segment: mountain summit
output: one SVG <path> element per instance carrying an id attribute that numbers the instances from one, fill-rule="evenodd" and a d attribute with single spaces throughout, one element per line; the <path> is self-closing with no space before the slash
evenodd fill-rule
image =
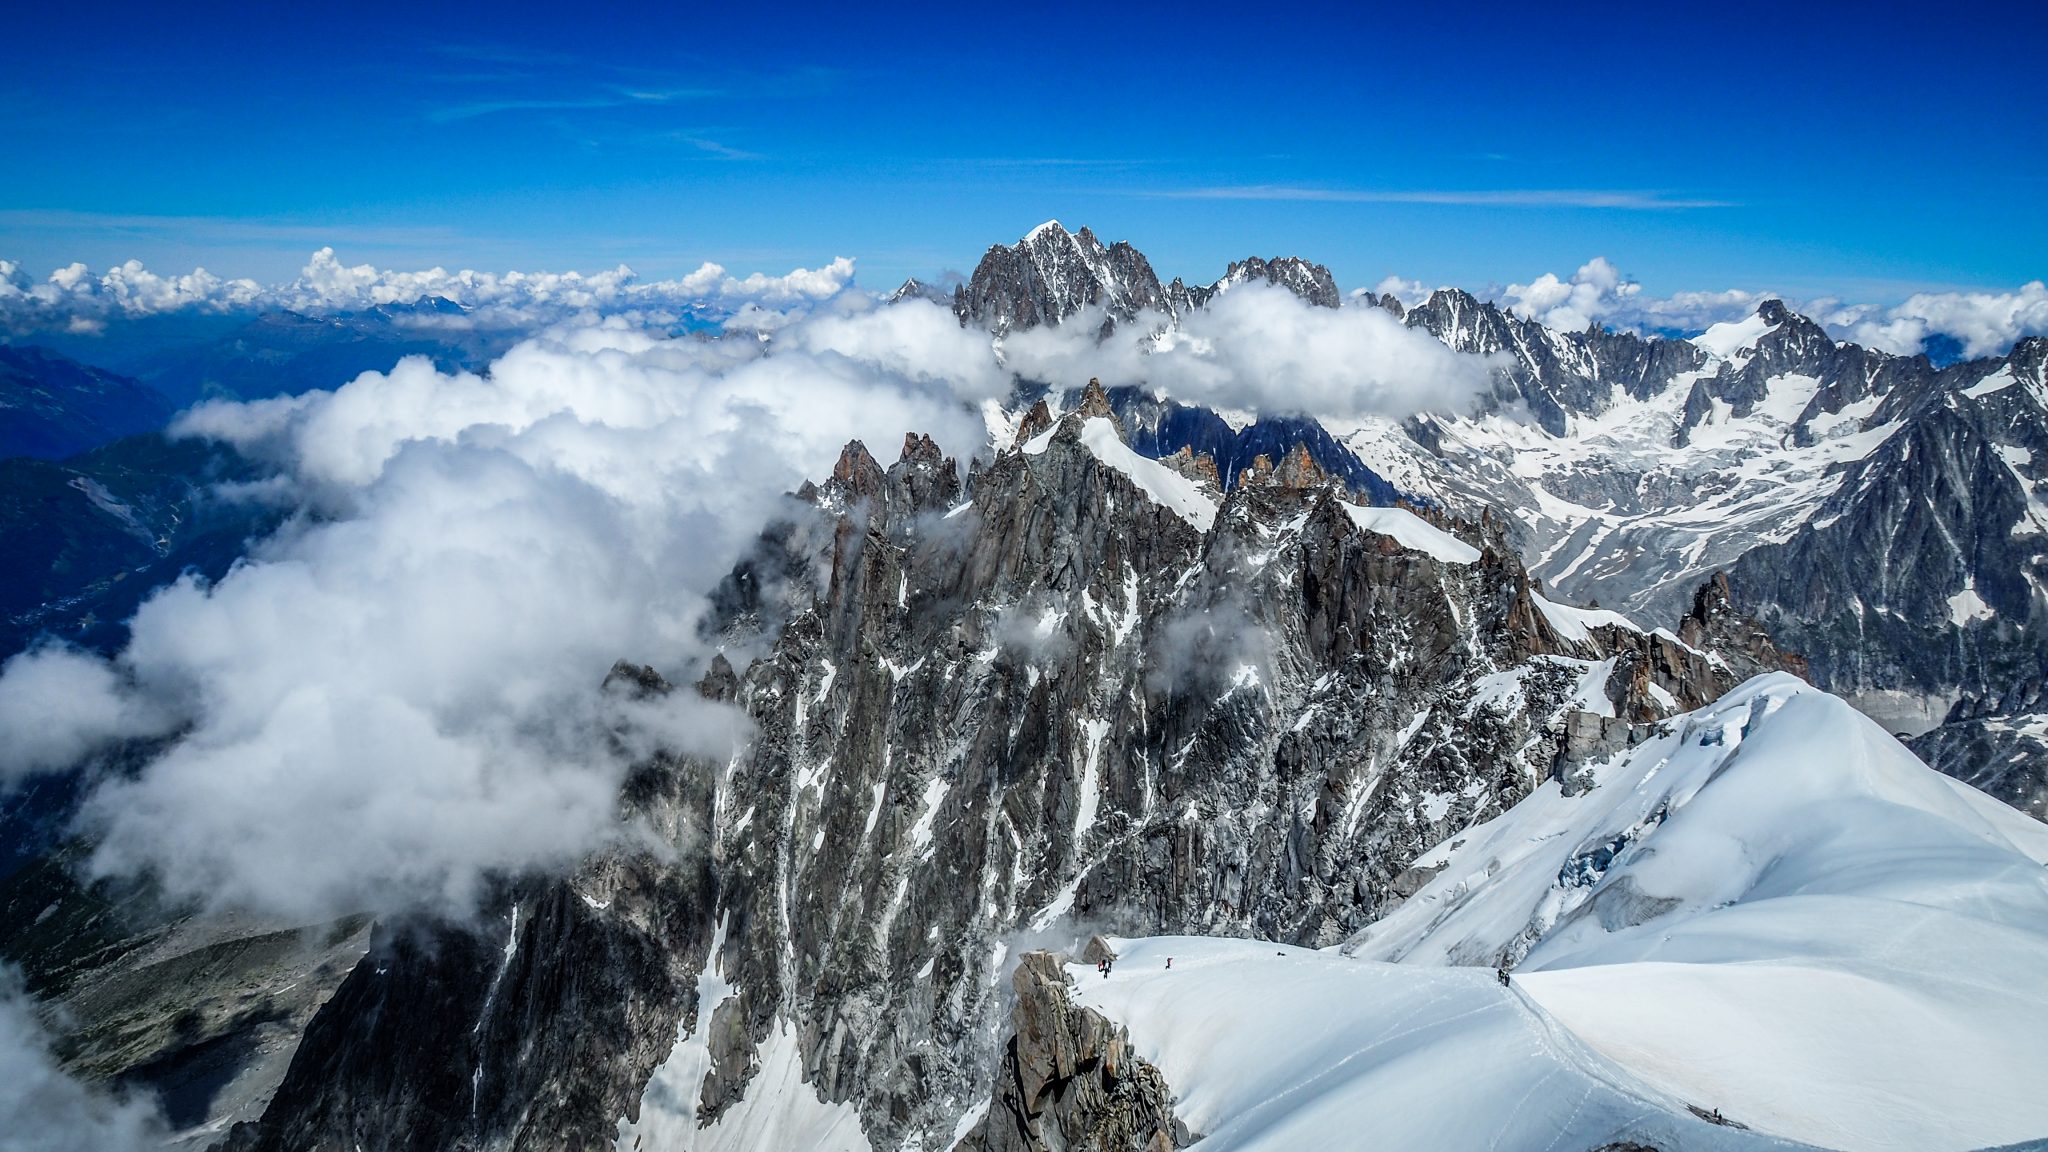
<path id="1" fill-rule="evenodd" d="M 1294 257 L 1237 260 L 1217 282 L 1190 288 L 1178 278 L 1162 286 L 1147 257 L 1123 240 L 1105 247 L 1087 226 L 1071 233 L 1056 220 L 1039 225 L 1014 245 L 991 245 L 967 283 L 956 292 L 953 307 L 962 320 L 999 333 L 1042 325 L 1058 325 L 1087 307 L 1101 308 L 1108 324 L 1132 321 L 1142 311 L 1158 311 L 1176 319 L 1233 286 L 1258 279 L 1284 288 L 1313 304 L 1336 308 L 1340 297 L 1329 269 Z"/>

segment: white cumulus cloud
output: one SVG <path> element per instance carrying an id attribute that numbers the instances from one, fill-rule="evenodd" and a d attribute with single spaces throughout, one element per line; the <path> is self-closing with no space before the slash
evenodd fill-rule
<path id="1" fill-rule="evenodd" d="M 1408 328 L 1380 308 L 1314 308 L 1284 289 L 1258 282 L 1239 286 L 1185 317 L 1177 330 L 1166 330 L 1163 317 L 1143 317 L 1099 342 L 1093 338 L 1099 323 L 1083 315 L 1054 328 L 1036 328 L 1007 335 L 1003 350 L 1008 366 L 1028 378 L 1069 385 L 1097 376 L 1107 385 L 1145 385 L 1185 402 L 1278 415 L 1310 413 L 1339 420 L 1374 414 L 1405 415 L 1423 409 L 1456 410 L 1488 386 L 1486 362 L 1456 354 L 1422 331 Z"/>
<path id="2" fill-rule="evenodd" d="M 2038 279 L 2007 293 L 1979 292 L 1919 293 L 1892 308 L 1852 310 L 1841 317 L 1841 327 L 1857 341 L 1889 351 L 1908 353 L 1922 351 L 1931 336 L 1946 336 L 1958 342 L 1967 357 L 1999 355 L 2022 337 L 2048 335 L 2048 286 Z"/>
<path id="3" fill-rule="evenodd" d="M 45 646 L 16 655 L 0 667 L 0 732 L 7 736 L 0 744 L 0 787 L 24 774 L 66 768 L 104 745 L 121 740 L 163 734 L 173 723 L 170 716 L 136 694 L 109 665 L 87 654 L 59 646 Z"/>
<path id="4" fill-rule="evenodd" d="M 777 307 L 814 304 L 839 294 L 854 282 L 855 262 L 842 256 L 817 269 L 798 268 L 782 275 L 731 276 L 722 265 L 707 263 L 688 275 L 668 280 L 642 280 L 626 265 L 593 273 L 450 271 L 441 267 L 409 271 L 345 264 L 330 247 L 314 252 L 296 279 L 268 286 L 249 279 L 223 279 L 201 268 L 185 275 L 160 275 L 131 260 L 96 274 L 79 262 L 57 269 L 39 283 L 15 262 L 0 261 L 0 325 L 26 331 L 41 328 L 91 330 L 116 317 L 146 316 L 187 310 L 214 311 L 289 309 L 316 314 L 349 311 L 440 296 L 473 312 L 464 322 L 536 327 L 581 314 L 645 314 L 659 318 L 693 306 L 714 305 L 731 310 L 752 302 Z M 450 318 L 433 317 L 421 322 L 454 323 Z"/>
<path id="5" fill-rule="evenodd" d="M 1624 278 L 1618 268 L 1604 257 L 1595 257 L 1576 271 L 1569 280 L 1562 280 L 1552 273 L 1545 273 L 1526 285 L 1510 285 L 1505 294 L 1506 301 L 1519 313 L 1535 318 L 1546 326 L 1559 331 L 1581 331 L 1625 307 L 1640 291 L 1639 285 Z"/>

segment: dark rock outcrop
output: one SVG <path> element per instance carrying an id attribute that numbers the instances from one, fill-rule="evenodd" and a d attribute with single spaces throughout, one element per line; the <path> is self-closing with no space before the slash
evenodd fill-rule
<path id="1" fill-rule="evenodd" d="M 1795 533 L 1745 553 L 1728 568 L 1730 596 L 1780 641 L 1807 655 L 1815 682 L 1851 698 L 1875 692 L 1947 700 L 1962 691 L 1983 697 L 2048 675 L 2048 441 L 2048 388 L 2040 377 L 2043 341 L 2025 341 L 2006 359 L 1956 365 L 1928 382 L 1924 391 L 1897 389 L 1887 394 L 1868 421 L 1900 425 L 1881 445 L 1846 466 L 1838 488 Z"/>
<path id="2" fill-rule="evenodd" d="M 1168 1152 L 1192 1144 L 1191 1134 L 1172 1112 L 1173 1098 L 1162 1074 L 1133 1052 L 1127 1030 L 1072 1000 L 1069 981 L 1058 955 L 1038 950 L 1022 954 L 1012 977 L 1012 1033 L 1006 1042 L 987 1116 L 957 1147 L 963 1152 Z"/>
<path id="3" fill-rule="evenodd" d="M 1907 741 L 1908 747 L 1934 768 L 1963 781 L 2036 818 L 2048 822 L 2048 683 L 2036 679 L 2018 685 L 1999 695 L 1963 695 L 1950 710 L 1941 725 Z"/>
<path id="4" fill-rule="evenodd" d="M 661 755 L 642 765 L 625 781 L 620 817 L 637 830 L 624 847 L 592 857 L 572 877 L 510 881 L 491 904 L 503 913 L 480 924 L 421 922 L 380 925 L 366 954 L 307 1028 L 280 1087 L 259 1121 L 237 1125 L 226 1147 L 235 1150 L 362 1150 L 609 1147 L 619 1119 L 638 1115 L 642 1090 L 679 1032 L 696 1024 L 696 974 L 708 964 L 715 890 L 711 837 L 714 767 Z M 620 663 L 606 680 L 607 689 L 646 697 L 672 692 L 666 680 L 650 668 Z M 732 669 L 714 667 L 698 690 L 713 699 L 731 687 Z"/>

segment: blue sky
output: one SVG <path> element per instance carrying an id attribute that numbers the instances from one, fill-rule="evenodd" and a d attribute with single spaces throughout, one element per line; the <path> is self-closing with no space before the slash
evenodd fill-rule
<path id="1" fill-rule="evenodd" d="M 282 279 L 325 243 L 346 259 L 399 267 L 598 268 L 626 262 L 648 277 L 679 273 L 712 259 L 745 273 L 856 256 L 866 285 L 970 267 L 982 249 L 1052 217 L 1137 243 L 1165 276 L 1214 277 L 1232 257 L 1300 253 L 1329 263 L 1347 287 L 1393 274 L 1478 287 L 1559 271 L 1604 254 L 1655 292 L 1738 286 L 1886 301 L 1918 288 L 2009 287 L 2048 274 L 2048 113 L 2039 78 L 2048 22 L 2039 5 L 1769 6 L 1681 16 L 1654 6 L 1419 4 L 1372 8 L 860 6 L 636 11 L 352 5 L 343 10 L 25 5 L 9 16 L 9 67 L 0 83 L 0 254 L 41 273 L 70 259 Z"/>

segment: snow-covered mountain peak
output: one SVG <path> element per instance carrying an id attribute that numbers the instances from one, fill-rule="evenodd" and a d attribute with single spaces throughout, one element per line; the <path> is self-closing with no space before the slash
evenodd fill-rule
<path id="1" fill-rule="evenodd" d="M 1752 351 L 1758 342 L 1777 329 L 1778 325 L 1767 318 L 1761 309 L 1740 320 L 1716 323 L 1691 340 L 1694 345 L 1701 348 L 1718 360 L 1735 360 Z"/>

